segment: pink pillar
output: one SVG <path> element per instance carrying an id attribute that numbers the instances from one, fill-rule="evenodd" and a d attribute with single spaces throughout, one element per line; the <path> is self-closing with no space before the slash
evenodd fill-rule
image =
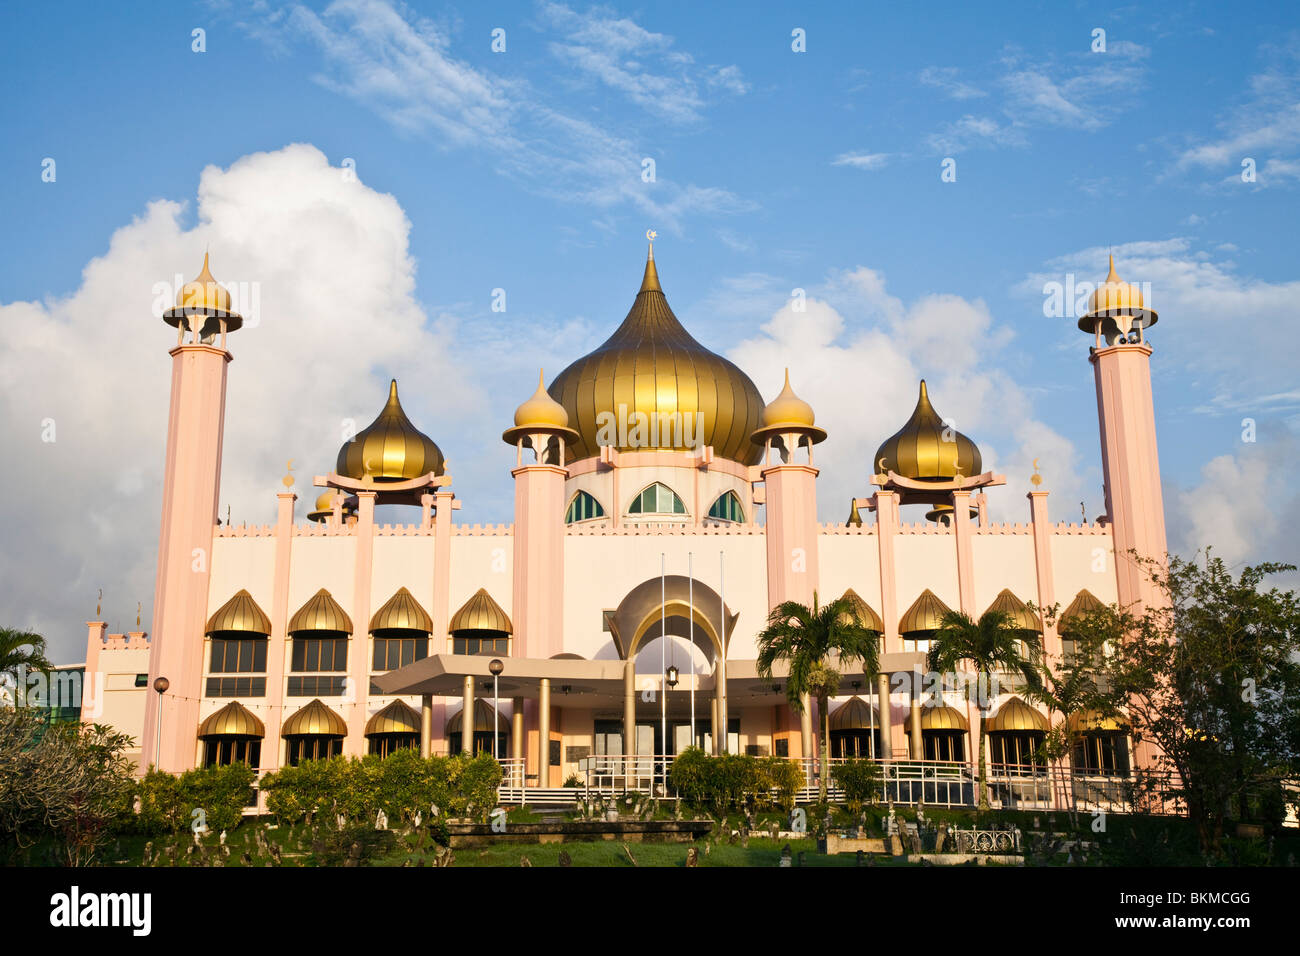
<path id="1" fill-rule="evenodd" d="M 952 493 L 954 512 L 952 517 L 956 550 L 960 611 L 975 619 L 981 611 L 975 606 L 973 581 L 974 569 L 971 541 L 972 528 L 969 517 L 970 499 L 970 491 L 956 491 Z"/>
<path id="2" fill-rule="evenodd" d="M 563 651 L 563 560 L 566 469 L 556 465 L 535 464 L 518 467 L 511 472 L 515 480 L 515 510 L 512 596 L 513 652 L 514 657 L 547 658 Z M 538 787 L 547 787 L 548 769 L 538 758 L 547 746 L 540 736 L 546 729 L 540 705 L 535 701 L 528 701 L 525 710 L 525 721 L 530 742 L 537 735 L 537 746 L 526 748 L 527 773 L 535 775 Z"/>
<path id="3" fill-rule="evenodd" d="M 1050 608 L 1056 602 L 1051 551 L 1051 538 L 1053 530 L 1048 518 L 1047 505 L 1048 491 L 1032 491 L 1027 494 L 1030 504 L 1030 517 L 1033 533 L 1037 590 L 1036 603 L 1040 609 Z M 1062 647 L 1056 626 L 1044 620 L 1043 641 L 1043 650 L 1049 661 L 1054 664 L 1059 661 Z"/>
<path id="4" fill-rule="evenodd" d="M 165 676 L 171 686 L 160 702 L 158 693 L 147 693 L 142 758 L 145 766 L 152 764 L 174 773 L 194 767 L 212 546 L 217 516 L 228 362 L 233 359 L 226 350 L 209 345 L 188 344 L 173 348 L 171 395 L 162 491 L 163 497 L 156 578 L 149 673 L 150 685 L 157 676 Z M 161 722 L 161 744 L 156 743 Z"/>
<path id="5" fill-rule="evenodd" d="M 788 599 L 811 606 L 819 580 L 819 530 L 816 511 L 816 480 L 819 470 L 808 464 L 780 464 L 761 468 L 765 488 L 768 603 L 771 609 Z M 802 754 L 806 760 L 817 753 L 819 727 L 813 720 L 801 720 Z M 809 705 L 805 710 L 804 718 L 813 718 L 813 708 Z M 826 597 L 818 594 L 819 602 Z"/>
<path id="6" fill-rule="evenodd" d="M 1167 547 L 1150 374 L 1151 346 L 1144 344 L 1115 345 L 1095 350 L 1090 357 L 1095 370 L 1108 521 L 1112 529 L 1119 606 L 1141 613 L 1143 607 L 1159 606 L 1166 600 L 1128 551 L 1135 550 L 1139 556 L 1165 562 Z M 1133 758 L 1136 766 L 1149 766 L 1155 757 L 1151 742 L 1143 741 L 1137 748 Z"/>
<path id="7" fill-rule="evenodd" d="M 448 626 L 450 618 L 450 588 L 451 538 L 454 510 L 454 493 L 441 487 L 432 494 L 435 511 L 432 519 L 434 534 L 434 556 L 431 618 L 433 625 L 431 654 L 444 654 L 448 652 Z M 433 697 L 431 707 L 431 751 L 437 753 L 447 752 L 446 734 L 447 704 L 445 697 Z"/>
<path id="8" fill-rule="evenodd" d="M 291 565 L 294 527 L 294 508 L 297 496 L 292 492 L 277 493 L 278 505 L 275 548 L 274 579 L 271 612 L 271 624 L 267 660 L 265 707 L 256 711 L 264 719 L 266 734 L 261 745 L 260 766 L 264 769 L 276 769 L 282 764 L 280 727 L 287 716 L 284 712 L 285 670 L 288 643 L 287 626 L 289 615 L 289 574 Z"/>
<path id="9" fill-rule="evenodd" d="M 900 524 L 898 492 L 880 490 L 875 493 L 875 507 L 879 570 L 881 589 L 881 613 L 884 626 L 884 653 L 902 652 L 901 638 L 898 629 L 899 619 L 896 580 L 895 540 Z M 902 741 L 906 737 L 904 720 L 895 720 L 894 711 L 887 696 L 882 703 L 882 749 L 886 758 L 892 758 L 895 749 L 894 741 Z"/>
<path id="10" fill-rule="evenodd" d="M 515 479 L 515 508 L 513 572 L 512 619 L 514 629 L 514 657 L 548 658 L 563 651 L 563 554 L 566 469 L 553 465 L 534 464 L 514 469 L 511 473 Z"/>
<path id="11" fill-rule="evenodd" d="M 370 653 L 369 626 L 373 565 L 373 554 L 375 527 L 374 511 L 377 492 L 360 490 L 357 494 L 358 505 L 352 610 L 353 633 L 348 658 L 348 693 L 343 702 L 344 716 L 348 729 L 344 753 L 358 756 L 364 754 L 365 745 L 364 730 L 366 720 L 369 689 Z"/>
<path id="12" fill-rule="evenodd" d="M 1133 548 L 1142 556 L 1164 562 L 1167 547 L 1150 375 L 1151 347 L 1145 344 L 1112 346 L 1096 350 L 1090 358 L 1095 370 L 1106 495 L 1106 509 L 1113 531 L 1118 596 L 1121 606 L 1148 605 L 1160 598 L 1145 574 L 1128 553 Z"/>

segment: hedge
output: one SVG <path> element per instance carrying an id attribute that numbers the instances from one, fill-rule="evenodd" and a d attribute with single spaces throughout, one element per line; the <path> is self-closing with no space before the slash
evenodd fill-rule
<path id="1" fill-rule="evenodd" d="M 177 833 L 191 829 L 194 823 L 202 820 L 211 831 L 231 830 L 240 823 L 256 773 L 244 763 L 236 764 L 189 770 L 177 776 L 151 768 L 137 785 L 136 794 L 140 802 L 140 809 L 136 821 L 137 828 L 146 834 Z M 202 817 L 195 817 L 195 809 L 202 810 Z"/>

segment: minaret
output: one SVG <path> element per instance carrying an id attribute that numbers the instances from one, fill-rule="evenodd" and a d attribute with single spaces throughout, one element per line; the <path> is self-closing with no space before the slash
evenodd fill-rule
<path id="1" fill-rule="evenodd" d="M 787 368 L 782 392 L 763 409 L 760 427 L 751 434 L 751 441 L 764 447 L 763 458 L 759 468 L 764 484 L 766 516 L 768 609 L 790 600 L 811 606 L 819 583 L 819 528 L 817 520 L 816 479 L 819 473 L 813 462 L 813 445 L 826 439 L 826 431 L 816 425 L 812 406 L 796 396 L 791 387 Z M 813 717 L 810 701 L 805 700 L 801 717 L 801 739 L 804 758 L 811 758 L 814 752 Z M 796 462 L 800 448 L 806 449 L 805 462 Z M 820 602 L 834 597 L 819 595 Z"/>
<path id="2" fill-rule="evenodd" d="M 568 424 L 568 412 L 547 393 L 542 370 L 534 395 L 518 407 L 514 417 L 515 426 L 503 432 L 503 440 L 516 447 L 516 467 L 511 471 L 515 481 L 512 615 L 514 630 L 514 657 L 549 658 L 563 651 L 564 525 L 567 445 L 579 436 Z M 541 679 L 536 706 L 529 702 L 526 714 L 527 733 L 537 729 L 537 750 L 528 756 L 528 772 L 537 776 L 538 786 L 549 787 L 550 693 L 549 678 Z M 531 449 L 532 461 L 526 460 L 525 449 Z"/>
<path id="3" fill-rule="evenodd" d="M 1088 314 L 1079 319 L 1078 328 L 1095 336 L 1089 356 L 1095 372 L 1107 517 L 1112 526 L 1119 604 L 1124 607 L 1136 604 L 1148 606 L 1159 597 L 1146 572 L 1134 559 L 1130 551 L 1164 563 L 1167 548 L 1150 371 L 1151 346 L 1145 342 L 1145 330 L 1157 322 L 1157 314 L 1146 307 L 1140 286 L 1122 281 L 1116 273 L 1112 254 L 1107 279 L 1091 296 Z"/>
<path id="4" fill-rule="evenodd" d="M 241 328 L 243 318 L 231 310 L 231 296 L 212 278 L 206 253 L 201 274 L 177 293 L 176 307 L 163 314 L 164 321 L 178 329 L 177 344 L 169 353 L 173 359 L 169 417 L 162 492 L 162 508 L 154 601 L 148 693 L 142 744 L 142 763 L 176 773 L 196 766 L 195 736 L 198 720 L 212 545 L 217 516 L 228 362 L 233 358 L 226 349 L 227 333 Z M 158 678 L 166 678 L 166 691 L 156 690 Z"/>

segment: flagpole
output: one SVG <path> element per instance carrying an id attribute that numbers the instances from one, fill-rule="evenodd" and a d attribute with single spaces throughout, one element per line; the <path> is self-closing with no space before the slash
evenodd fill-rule
<path id="1" fill-rule="evenodd" d="M 690 657 L 691 671 L 691 746 L 696 746 L 695 697 L 695 677 L 693 623 L 693 554 L 688 551 L 689 606 L 690 610 L 690 621 L 689 628 L 691 648 Z"/>
<path id="2" fill-rule="evenodd" d="M 666 755 L 668 747 L 667 739 L 666 700 L 667 689 L 666 680 L 666 644 L 667 640 L 666 625 L 666 561 L 665 554 L 661 551 L 661 661 L 660 684 L 661 714 L 661 755 Z M 665 766 L 665 782 L 666 780 L 666 764 Z"/>
<path id="3" fill-rule="evenodd" d="M 718 753 L 726 754 L 729 739 L 728 730 L 728 724 L 729 720 L 726 708 L 727 699 L 725 689 L 727 650 L 727 627 L 725 601 L 725 552 L 720 549 L 720 609 L 721 629 L 720 642 L 722 646 L 722 685 L 723 693 L 718 704 L 719 718 L 721 723 Z"/>

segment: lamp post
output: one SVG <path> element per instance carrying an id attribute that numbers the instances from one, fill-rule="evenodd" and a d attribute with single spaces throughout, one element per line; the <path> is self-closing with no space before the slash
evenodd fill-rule
<path id="1" fill-rule="evenodd" d="M 156 719 L 157 730 L 154 766 L 160 770 L 160 749 L 162 714 L 162 696 L 168 689 L 171 682 L 164 676 L 158 676 L 153 683 L 153 688 L 158 695 L 158 705 Z"/>
<path id="2" fill-rule="evenodd" d="M 499 719 L 499 675 L 504 671 L 504 663 L 499 659 L 494 658 L 489 664 L 489 670 L 493 677 L 494 701 L 494 721 L 492 749 L 493 760 L 498 759 Z"/>

